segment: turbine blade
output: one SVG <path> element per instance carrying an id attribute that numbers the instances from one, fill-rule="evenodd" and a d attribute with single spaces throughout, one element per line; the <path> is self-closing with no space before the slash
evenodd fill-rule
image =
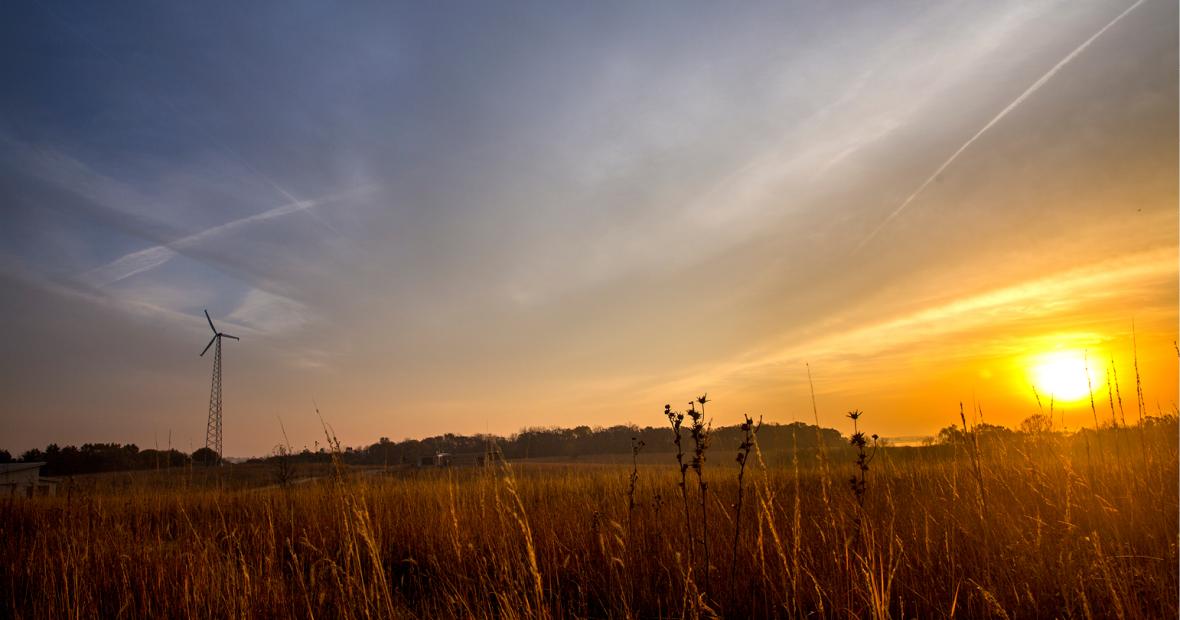
<path id="1" fill-rule="evenodd" d="M 200 356 L 203 356 L 209 349 L 214 343 L 217 339 L 218 336 L 214 336 L 209 342 L 202 352 L 201 352 Z"/>
<path id="2" fill-rule="evenodd" d="M 213 331 L 216 335 L 217 331 L 212 322 L 208 312 L 207 309 L 204 312 L 210 327 L 212 331 Z"/>
<path id="3" fill-rule="evenodd" d="M 223 337 L 228 338 L 235 340 L 240 340 L 240 338 L 238 337 L 223 333 L 219 334 L 219 335 Z"/>

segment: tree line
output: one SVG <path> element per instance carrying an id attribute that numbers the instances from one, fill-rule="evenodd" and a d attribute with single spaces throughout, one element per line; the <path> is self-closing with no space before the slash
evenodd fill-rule
<path id="1" fill-rule="evenodd" d="M 43 473 L 51 476 L 184 466 L 189 463 L 190 456 L 178 450 L 159 450 L 151 449 L 141 450 L 134 444 L 102 443 L 88 443 L 78 447 L 71 445 L 60 447 L 56 444 L 50 444 L 44 449 L 30 449 L 20 455 L 20 462 L 46 462 Z M 0 463 L 13 462 L 13 456 L 6 450 L 0 450 Z"/>
<path id="2" fill-rule="evenodd" d="M 670 428 L 618 425 L 609 427 L 528 428 L 507 437 L 486 434 L 460 435 L 451 433 L 427 438 L 392 441 L 386 437 L 368 446 L 342 448 L 338 455 L 344 463 L 355 465 L 392 465 L 415 464 L 422 458 L 442 453 L 457 454 L 482 454 L 492 449 L 509 459 L 560 457 L 575 459 L 582 456 L 631 453 L 633 442 L 643 442 L 645 452 L 671 452 Z M 136 444 L 88 443 L 79 447 L 50 444 L 44 449 L 30 449 L 19 455 L 19 462 L 46 462 L 43 474 L 53 476 L 204 465 L 216 462 L 216 454 L 207 448 L 201 448 L 190 454 L 177 450 L 140 449 Z M 797 423 L 787 425 L 765 424 L 760 435 L 769 443 L 797 446 L 802 449 L 841 445 L 845 441 L 838 431 Z M 329 462 L 333 454 L 317 443 L 313 448 L 294 449 L 278 445 L 270 455 L 252 459 L 248 462 L 265 462 L 280 459 L 304 463 Z M 714 447 L 724 450 L 736 449 L 742 441 L 738 426 L 714 428 L 712 443 Z M 0 464 L 17 460 L 7 450 L 0 450 Z"/>
<path id="3" fill-rule="evenodd" d="M 344 450 L 343 457 L 346 463 L 373 465 L 411 464 L 421 458 L 441 453 L 456 454 L 480 454 L 494 449 L 508 459 L 561 457 L 574 459 L 585 456 L 605 454 L 629 454 L 634 444 L 643 442 L 643 452 L 672 452 L 674 447 L 671 441 L 672 431 L 667 427 L 640 427 L 632 425 L 617 425 L 609 427 L 578 426 L 573 428 L 539 427 L 528 428 L 508 437 L 481 434 L 469 435 L 446 434 L 422 439 L 409 439 L 395 442 L 383 437 L 378 442 L 363 448 Z M 797 423 L 789 424 L 763 424 L 758 438 L 767 445 L 796 446 L 800 449 L 813 449 L 819 446 L 831 447 L 843 445 L 844 440 L 838 430 Z M 724 451 L 737 450 L 743 441 L 741 429 L 737 425 L 713 428 L 711 446 Z"/>
<path id="4" fill-rule="evenodd" d="M 640 443 L 645 454 L 674 452 L 670 427 L 624 425 L 593 427 L 583 425 L 571 428 L 531 427 L 507 437 L 487 434 L 459 435 L 451 433 L 419 439 L 392 441 L 385 436 L 369 446 L 343 448 L 335 455 L 348 465 L 411 465 L 436 454 L 475 455 L 495 451 L 507 459 L 548 458 L 576 459 L 586 456 L 629 453 Z M 178 450 L 139 449 L 135 444 L 89 443 L 80 447 L 50 444 L 44 450 L 32 449 L 20 454 L 20 462 L 45 462 L 44 474 L 53 476 L 215 464 L 217 454 L 207 448 L 199 448 L 190 455 Z M 795 422 L 790 424 L 765 423 L 757 434 L 758 444 L 765 453 L 817 454 L 818 449 L 834 449 L 847 446 L 848 439 L 835 429 Z M 928 443 L 943 446 L 972 442 L 988 442 L 1060 434 L 1049 417 L 1038 414 L 1023 421 L 1016 430 L 997 425 L 981 423 L 970 426 L 949 426 L 940 430 Z M 288 446 L 277 446 L 271 454 L 248 460 L 253 463 L 325 463 L 332 460 L 333 453 L 317 443 L 313 448 L 293 449 Z M 720 452 L 736 452 L 745 439 L 741 428 L 736 425 L 712 428 L 709 447 Z M 1175 424 L 1175 413 L 1147 417 L 1138 425 Z M 16 460 L 7 450 L 0 450 L 0 464 Z M 1103 427 L 1103 432 L 1120 429 Z"/>

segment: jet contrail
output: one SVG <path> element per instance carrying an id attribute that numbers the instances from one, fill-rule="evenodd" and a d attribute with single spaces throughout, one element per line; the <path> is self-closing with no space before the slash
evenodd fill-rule
<path id="1" fill-rule="evenodd" d="M 858 244 L 854 252 L 858 252 L 907 207 L 975 141 L 1038 90 L 1066 65 L 1081 53 L 1103 34 L 1146 0 L 1138 0 L 1068 54 L 1002 110 L 959 148 L 948 158 L 910 195 L 871 232 Z"/>
<path id="2" fill-rule="evenodd" d="M 111 262 L 88 271 L 82 277 L 91 285 L 101 287 L 114 283 L 163 264 L 178 254 L 177 248 L 188 246 L 248 225 L 300 212 L 305 212 L 322 205 L 357 193 L 370 191 L 371 185 L 312 201 L 295 201 L 252 215 L 215 226 L 172 241 L 127 254 Z"/>

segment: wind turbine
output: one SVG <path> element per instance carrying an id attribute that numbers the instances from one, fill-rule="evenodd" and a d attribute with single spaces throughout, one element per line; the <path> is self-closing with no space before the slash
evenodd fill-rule
<path id="1" fill-rule="evenodd" d="M 219 463 L 222 456 L 222 401 L 221 378 L 221 347 L 223 338 L 229 338 L 235 340 L 241 340 L 238 337 L 220 332 L 215 327 L 206 309 L 205 316 L 214 335 L 199 356 L 203 356 L 210 348 L 214 346 L 214 359 L 206 438 L 206 447 L 216 452 Z"/>

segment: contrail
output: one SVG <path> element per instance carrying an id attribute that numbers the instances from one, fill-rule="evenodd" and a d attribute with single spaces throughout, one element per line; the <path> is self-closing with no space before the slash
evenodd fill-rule
<path id="1" fill-rule="evenodd" d="M 1066 65 L 1080 54 L 1105 32 L 1142 4 L 1146 0 L 1138 0 L 1130 6 L 1068 54 L 1002 110 L 950 156 L 910 195 L 871 232 L 858 244 L 854 252 L 858 252 L 905 209 L 975 141 L 1038 90 Z"/>
<path id="2" fill-rule="evenodd" d="M 93 286 L 100 287 L 114 283 L 163 264 L 178 254 L 177 248 L 183 248 L 248 225 L 300 212 L 308 212 L 318 206 L 358 193 L 370 191 L 371 185 L 312 201 L 295 201 L 252 215 L 215 226 L 172 241 L 127 254 L 111 262 L 88 271 L 81 277 Z"/>

